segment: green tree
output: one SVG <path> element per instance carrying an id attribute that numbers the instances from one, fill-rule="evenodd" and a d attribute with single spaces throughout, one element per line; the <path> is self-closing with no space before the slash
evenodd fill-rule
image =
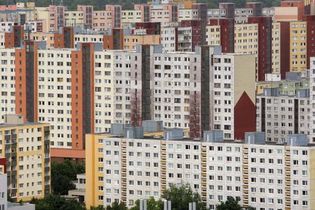
<path id="1" fill-rule="evenodd" d="M 192 202 L 196 202 L 198 210 L 204 210 L 206 209 L 206 205 L 202 201 L 200 196 L 197 192 L 193 192 L 189 184 L 185 184 L 178 187 L 175 185 L 171 185 L 171 187 L 164 192 L 163 193 L 162 198 L 166 199 L 171 201 L 173 210 L 188 210 L 189 208 L 189 203 Z"/>
<path id="2" fill-rule="evenodd" d="M 216 207 L 217 210 L 242 210 L 242 207 L 239 205 L 239 201 L 238 200 L 233 198 L 234 197 L 228 197 L 226 202 L 225 200 L 225 202 L 221 201 L 222 202 L 218 205 Z"/>
<path id="3" fill-rule="evenodd" d="M 239 203 L 239 200 L 229 196 L 227 199 L 228 200 L 224 202 L 220 201 L 222 202 L 218 205 L 216 207 L 217 210 L 255 210 L 255 208 L 251 207 L 245 207 L 247 208 L 242 207 Z"/>
<path id="4" fill-rule="evenodd" d="M 81 210 L 85 210 L 85 207 L 75 200 L 74 199 L 68 200 L 58 195 L 50 195 L 42 199 L 32 199 L 31 203 L 35 204 L 35 209 L 38 210 Z"/>
<path id="5" fill-rule="evenodd" d="M 112 204 L 112 205 L 106 207 L 106 210 L 128 210 L 128 209 L 124 203 L 120 202 L 121 203 L 115 202 L 113 203 Z"/>
<path id="6" fill-rule="evenodd" d="M 150 210 L 162 210 L 163 208 L 163 202 L 160 200 L 155 200 L 154 197 L 149 197 L 151 198 L 147 199 L 147 209 Z M 140 200 L 137 200 L 135 204 L 137 204 L 132 208 L 129 210 L 140 210 Z"/>
<path id="7" fill-rule="evenodd" d="M 51 182 L 52 190 L 54 194 L 65 195 L 69 192 L 68 191 L 75 188 L 73 181 L 76 180 L 76 175 L 85 172 L 84 165 L 80 163 L 75 163 L 71 161 L 67 160 L 62 163 L 59 163 L 53 162 L 51 168 L 51 178 L 52 178 Z"/>

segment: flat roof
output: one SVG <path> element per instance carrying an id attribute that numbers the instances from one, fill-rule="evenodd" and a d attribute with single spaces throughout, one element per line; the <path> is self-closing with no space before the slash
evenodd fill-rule
<path id="1" fill-rule="evenodd" d="M 14 124 L 2 123 L 0 124 L 0 128 L 12 127 L 16 127 L 29 126 L 41 125 L 45 125 L 49 126 L 49 124 L 47 123 L 40 123 L 28 122 L 24 122 L 26 123 L 18 124 Z"/>

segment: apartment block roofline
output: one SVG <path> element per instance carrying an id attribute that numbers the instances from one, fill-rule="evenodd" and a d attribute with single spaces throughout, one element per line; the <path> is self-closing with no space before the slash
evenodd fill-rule
<path id="1" fill-rule="evenodd" d="M 146 140 L 167 141 L 193 142 L 198 142 L 202 143 L 206 142 L 219 143 L 227 143 L 244 144 L 267 145 L 290 146 L 302 146 L 315 147 L 315 144 L 310 144 L 308 140 L 307 135 L 303 134 L 294 134 L 288 135 L 286 139 L 287 141 L 282 143 L 276 142 L 272 142 L 266 141 L 266 137 L 264 132 L 245 132 L 245 138 L 243 139 L 228 140 L 223 138 L 223 131 L 219 130 L 215 130 L 205 131 L 204 132 L 203 138 L 197 139 L 188 137 L 189 132 L 188 129 L 181 129 L 177 128 L 169 129 L 164 129 L 157 131 L 147 132 L 143 132 L 144 129 L 141 127 L 121 126 L 124 130 L 132 128 L 142 128 L 143 135 L 137 136 L 129 136 L 125 133 L 120 135 L 115 135 L 107 133 L 87 134 L 88 135 L 101 135 L 105 138 L 112 138 L 131 139 L 129 140 L 136 139 L 140 139 L 146 141 Z M 174 132 L 176 137 L 172 138 L 167 138 L 169 132 Z M 210 138 L 206 137 L 210 136 Z"/>

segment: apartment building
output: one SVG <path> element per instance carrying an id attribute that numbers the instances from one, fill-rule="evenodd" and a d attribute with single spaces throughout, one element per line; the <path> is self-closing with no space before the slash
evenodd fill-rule
<path id="1" fill-rule="evenodd" d="M 34 13 L 33 9 L 16 9 L 12 10 L 8 9 L 10 10 L 1 10 L 0 13 L 0 20 L 4 22 L 13 22 L 22 25 L 27 21 L 35 19 L 34 18 Z"/>
<path id="2" fill-rule="evenodd" d="M 244 133 L 250 131 L 255 131 L 255 79 L 256 57 L 253 55 L 227 54 L 221 55 L 214 55 L 212 60 L 213 64 L 213 69 L 210 73 L 210 87 L 211 93 L 210 97 L 211 117 L 210 129 L 224 130 L 224 139 L 244 139 Z M 246 117 L 247 121 L 243 121 L 244 117 Z M 246 76 L 247 80 L 243 80 Z"/>
<path id="3" fill-rule="evenodd" d="M 104 39 L 104 35 L 99 33 L 78 33 L 74 34 L 74 44 L 75 46 L 79 46 L 80 43 L 103 43 Z"/>
<path id="4" fill-rule="evenodd" d="M 86 177 L 87 194 L 86 203 L 88 207 L 101 205 L 106 206 L 116 201 L 125 202 L 128 207 L 135 206 L 135 200 L 152 197 L 159 199 L 164 190 L 172 184 L 178 184 L 189 183 L 193 190 L 201 195 L 202 199 L 210 209 L 214 209 L 217 204 L 231 196 L 238 198 L 242 206 L 251 206 L 257 209 L 312 209 L 313 204 L 312 195 L 313 191 L 314 147 L 308 145 L 304 135 L 289 135 L 287 144 L 265 144 L 263 133 L 247 133 L 244 143 L 223 140 L 221 131 L 207 132 L 204 141 L 194 141 L 178 136 L 172 138 L 169 130 L 162 134 L 155 133 L 136 136 L 125 137 L 100 134 L 88 134 L 87 139 L 87 147 L 86 166 L 87 170 Z"/>
<path id="5" fill-rule="evenodd" d="M 177 32 L 177 47 L 178 51 L 189 52 L 194 51 L 196 46 L 201 46 L 204 38 L 202 21 L 200 20 L 182 20 L 184 21 L 180 22 L 180 27 L 178 27 Z"/>
<path id="6" fill-rule="evenodd" d="M 108 12 L 104 10 L 100 10 L 98 11 L 94 11 L 93 14 L 93 29 L 100 31 L 103 31 L 109 29 L 107 28 L 112 28 L 112 17 L 111 13 Z"/>
<path id="7" fill-rule="evenodd" d="M 7 210 L 7 178 L 6 174 L 5 174 L 0 171 L 0 210 Z"/>
<path id="8" fill-rule="evenodd" d="M 275 7 L 274 17 L 276 21 L 297 21 L 302 20 L 304 15 L 305 15 L 306 11 L 305 5 L 303 0 L 296 1 L 292 0 L 282 1 L 280 7 Z"/>
<path id="9" fill-rule="evenodd" d="M 314 102 L 315 96 L 315 88 L 314 90 L 315 84 L 315 59 L 313 56 L 310 61 L 310 96 L 310 106 L 311 110 L 310 117 L 310 124 L 313 125 L 314 125 L 315 121 L 315 100 Z M 312 127 L 311 126 L 310 132 L 310 136 L 311 142 L 315 142 L 315 129 Z"/>
<path id="10" fill-rule="evenodd" d="M 245 54 L 252 54 L 258 56 L 258 25 L 256 24 L 235 24 L 235 36 L 234 34 L 235 44 L 234 49 L 236 53 Z"/>
<path id="11" fill-rule="evenodd" d="M 206 41 L 207 45 L 211 45 L 209 46 L 216 45 L 220 45 L 221 43 L 221 31 L 220 33 L 221 27 L 218 25 L 208 25 L 206 28 Z"/>
<path id="12" fill-rule="evenodd" d="M 0 98 L 1 106 L 0 111 L 1 115 L 0 119 L 0 123 L 3 123 L 5 120 L 5 114 L 8 114 L 15 113 L 15 50 L 16 49 L 13 48 L 9 49 L 0 49 L 1 59 L 1 72 L 0 83 L 1 91 Z"/>
<path id="13" fill-rule="evenodd" d="M 72 146 L 71 135 L 71 108 L 72 110 L 71 101 L 72 103 L 71 94 L 71 49 L 54 49 L 48 50 L 42 49 L 44 50 L 38 50 L 38 100 L 38 122 L 46 122 L 51 124 L 51 146 L 54 147 L 67 148 Z"/>
<path id="14" fill-rule="evenodd" d="M 220 40 L 220 44 L 222 48 L 222 52 L 225 53 L 233 53 L 234 51 L 234 44 L 235 46 L 234 36 L 235 26 L 234 28 L 235 23 L 233 18 L 211 18 L 209 21 L 209 25 L 207 26 L 208 30 L 207 34 L 208 38 L 208 44 L 217 42 Z M 220 34 L 219 38 L 218 34 Z M 209 33 L 210 30 L 210 35 Z"/>
<path id="15" fill-rule="evenodd" d="M 307 65 L 307 25 L 305 21 L 294 21 L 290 22 L 290 71 L 303 71 L 306 69 Z"/>
<path id="16" fill-rule="evenodd" d="M 310 132 L 311 126 L 309 122 L 310 114 L 310 110 L 309 89 L 299 89 L 295 90 L 293 94 L 281 94 L 279 88 L 265 88 L 263 94 L 257 96 L 256 100 L 257 114 L 257 131 L 266 132 L 266 140 L 270 142 L 284 143 L 288 135 L 300 133 L 309 136 Z"/>
<path id="17" fill-rule="evenodd" d="M 157 45 L 161 44 L 161 39 L 159 34 L 145 34 L 147 33 L 143 30 L 140 30 L 144 33 L 139 33 L 139 29 L 138 31 L 137 29 L 138 33 L 127 35 L 124 36 L 124 42 L 123 46 L 125 50 L 135 50 L 137 45 Z"/>
<path id="18" fill-rule="evenodd" d="M 256 60 L 254 56 L 248 55 L 222 55 L 219 48 L 196 48 L 196 52 L 185 53 L 181 52 L 165 53 L 160 46 L 138 46 L 135 52 L 119 51 L 100 51 L 95 54 L 95 76 L 97 82 L 95 85 L 97 98 L 101 99 L 106 98 L 106 103 L 96 104 L 96 132 L 108 132 L 110 128 L 110 122 L 122 123 L 141 124 L 141 120 L 149 119 L 162 120 L 165 127 L 194 128 L 195 135 L 201 135 L 200 132 L 205 129 L 211 121 L 213 128 L 226 130 L 225 138 L 234 138 L 234 134 L 240 139 L 246 130 L 251 131 L 255 129 L 255 111 L 254 107 L 255 83 L 255 70 Z M 137 68 L 151 69 L 147 79 L 136 79 L 133 75 Z M 238 116 L 245 114 L 245 109 L 249 124 L 240 124 Z M 209 81 L 197 79 L 204 76 L 200 71 L 203 67 L 208 73 Z M 200 111 L 195 110 L 204 103 L 209 104 L 209 107 L 205 107 Z M 146 87 L 151 92 L 144 92 L 144 83 L 148 81 L 151 83 Z M 209 119 L 204 118 L 207 112 L 213 113 L 213 117 Z M 202 100 L 210 100 L 209 97 L 216 99 L 214 104 Z M 144 55 L 149 64 L 141 64 Z M 144 100 L 151 101 L 149 106 L 144 105 Z M 225 115 L 220 112 L 223 107 L 227 109 Z M 213 54 L 213 59 L 210 64 L 206 59 L 211 57 Z M 242 81 L 244 74 L 248 78 L 247 82 Z M 105 70 L 106 79 L 101 73 Z M 205 124 L 198 124 L 201 119 Z M 209 49 L 209 54 L 206 53 L 205 49 Z M 242 66 L 246 62 L 246 68 Z M 210 120 L 207 124 L 204 120 Z M 103 112 L 105 106 L 107 111 Z M 198 64 L 201 60 L 205 61 Z"/>
<path id="19" fill-rule="evenodd" d="M 49 31 L 52 32 L 57 32 L 61 27 L 65 26 L 65 15 L 66 7 L 64 6 L 58 5 L 51 5 L 48 7 L 48 11 L 49 19 L 45 21 L 47 21 L 49 26 Z"/>
<path id="20" fill-rule="evenodd" d="M 93 19 L 92 21 L 93 25 L 93 29 L 96 30 L 103 31 L 112 28 L 120 28 L 121 26 L 121 5 L 106 5 L 105 10 L 97 10 L 93 11 L 93 16 L 92 14 Z"/>
<path id="21" fill-rule="evenodd" d="M 194 132 L 196 136 L 200 135 L 201 130 L 210 125 L 207 117 L 210 107 L 208 102 L 210 95 L 209 86 L 210 72 L 212 67 L 210 61 L 211 56 L 215 54 L 220 54 L 220 48 L 196 47 L 196 52 L 182 52 L 164 53 L 162 49 L 153 49 L 152 59 L 151 74 L 154 75 L 154 83 L 151 87 L 152 91 L 151 95 L 154 107 L 151 107 L 150 115 L 156 120 L 162 120 L 165 127 L 172 127 L 191 128 Z M 200 108 L 201 104 L 205 104 L 201 112 Z M 143 87 L 139 89 L 143 92 Z M 200 71 L 204 68 L 204 72 Z M 204 80 L 200 79 L 204 76 Z"/>
<path id="22" fill-rule="evenodd" d="M 121 20 L 122 24 L 122 27 L 134 26 L 133 25 L 138 22 L 143 22 L 142 19 L 142 11 L 140 10 L 122 10 Z"/>
<path id="23" fill-rule="evenodd" d="M 305 16 L 305 20 L 307 24 L 307 68 L 310 68 L 310 63 L 311 57 L 315 57 L 315 47 L 314 49 L 315 44 L 315 40 L 314 40 L 312 35 L 315 33 L 315 15 L 308 15 L 310 16 Z M 313 1 L 313 6 L 315 9 L 315 4 Z"/>
<path id="24" fill-rule="evenodd" d="M 234 37 L 235 45 L 234 47 L 235 53 L 244 54 L 251 54 L 255 55 L 259 57 L 259 37 L 258 24 L 248 24 L 245 23 L 241 24 L 235 24 L 235 32 Z M 271 53 L 272 57 L 272 73 L 280 75 L 281 72 L 280 67 L 280 31 L 280 24 L 278 23 L 272 23 L 272 47 L 271 45 L 272 51 Z M 212 33 L 212 37 L 216 35 L 217 37 L 221 36 L 214 33 Z"/>
<path id="25" fill-rule="evenodd" d="M 272 25 L 272 73 L 274 74 L 281 75 L 281 73 L 284 74 L 281 70 L 281 24 L 276 22 L 273 22 Z"/>
<path id="26" fill-rule="evenodd" d="M 130 93 L 131 83 L 130 79 L 131 71 L 131 66 L 133 62 L 133 58 L 138 56 L 140 54 L 134 53 L 128 53 L 128 51 L 122 50 L 115 51 L 99 51 L 95 52 L 95 102 L 94 106 L 95 112 L 95 132 L 99 133 L 103 132 L 110 133 L 111 123 L 130 123 L 130 114 L 131 110 L 130 105 Z"/>
<path id="27" fill-rule="evenodd" d="M 89 5 L 77 5 L 77 11 L 82 12 L 83 14 L 83 28 L 86 29 L 92 29 L 93 27 L 93 10 L 94 10 L 93 6 Z"/>
<path id="28" fill-rule="evenodd" d="M 197 47 L 194 53 L 182 52 L 164 53 L 162 49 L 156 47 L 151 49 L 154 53 L 150 55 L 152 63 L 150 69 L 151 80 L 154 81 L 154 85 L 150 86 L 150 99 L 155 106 L 145 107 L 143 100 L 149 100 L 149 96 L 142 95 L 142 96 L 135 94 L 143 94 L 144 87 L 135 87 L 131 94 L 131 114 L 135 116 L 131 116 L 131 124 L 142 125 L 138 120 L 133 120 L 133 118 L 145 120 L 152 119 L 164 121 L 164 126 L 169 128 L 173 127 L 190 128 L 190 135 L 198 137 L 202 136 L 202 130 L 206 130 L 210 126 L 216 129 L 222 128 L 226 133 L 227 138 L 233 139 L 235 135 L 239 137 L 243 135 L 245 129 L 254 130 L 255 124 L 253 120 L 255 113 L 254 105 L 255 73 L 256 60 L 254 56 L 248 55 L 240 55 L 232 54 L 228 55 L 222 54 L 219 47 Z M 240 110 L 246 110 L 248 119 L 248 124 L 239 124 L 237 118 Z M 246 74 L 249 79 L 244 83 L 242 74 Z M 222 106 L 226 106 L 225 114 L 222 115 L 221 110 Z M 141 85 L 140 81 L 135 82 L 131 81 L 131 84 L 136 84 Z M 219 100 L 209 100 L 216 98 Z M 142 83 L 147 81 L 142 80 Z M 205 70 L 203 73 L 201 69 Z"/>
<path id="29" fill-rule="evenodd" d="M 198 20 L 199 18 L 198 9 L 179 9 L 178 12 L 178 22 L 180 22 L 184 20 Z"/>
<path id="30" fill-rule="evenodd" d="M 26 33 L 37 32 L 46 32 L 48 31 L 44 31 L 46 22 L 42 20 L 30 20 L 32 21 L 27 21 L 24 26 L 24 31 L 28 32 Z"/>
<path id="31" fill-rule="evenodd" d="M 150 14 L 151 14 L 150 10 L 151 6 L 148 4 L 134 4 L 134 10 L 140 10 L 141 12 L 141 19 L 142 21 L 140 22 L 149 22 L 150 20 Z"/>
<path id="32" fill-rule="evenodd" d="M 6 172 L 8 180 L 8 195 L 17 201 L 21 200 L 25 201 L 29 201 L 33 198 L 42 198 L 50 193 L 50 139 L 50 133 L 49 124 L 32 123 L 26 122 L 25 124 L 23 117 L 19 115 L 6 115 L 6 119 L 5 123 L 0 125 L 0 140 L 1 144 L 0 155 L 1 156 L 6 158 Z"/>
<path id="33" fill-rule="evenodd" d="M 169 4 L 152 4 L 150 8 L 150 22 L 160 22 L 162 27 L 167 25 L 168 23 L 173 22 L 177 22 L 178 18 L 178 7 L 177 5 Z"/>
<path id="34" fill-rule="evenodd" d="M 84 137 L 86 133 L 95 132 L 110 132 L 110 123 L 128 123 L 141 125 L 141 121 L 149 119 L 163 120 L 166 127 L 190 128 L 197 137 L 202 135 L 202 130 L 209 129 L 210 121 L 212 128 L 220 128 L 227 131 L 226 138 L 241 138 L 245 131 L 252 131 L 251 127 L 245 127 L 252 123 L 255 128 L 255 122 L 251 120 L 246 121 L 250 124 L 239 124 L 239 116 L 246 110 L 246 115 L 249 119 L 256 114 L 249 111 L 255 103 L 253 97 L 255 90 L 255 57 L 251 55 L 221 54 L 220 47 L 196 47 L 196 52 L 173 52 L 165 53 L 161 45 L 151 46 L 147 45 L 136 47 L 135 51 L 119 50 L 103 50 L 101 44 L 84 43 L 78 44 L 77 48 L 46 48 L 40 45 L 30 42 L 28 50 L 24 48 L 9 48 L 0 50 L 4 59 L 0 84 L 2 88 L 0 99 L 5 106 L 1 106 L 1 116 L 3 122 L 5 114 L 14 113 L 22 114 L 28 121 L 48 122 L 51 127 L 51 144 L 53 157 L 83 157 L 85 145 Z M 217 98 L 215 104 L 210 104 L 210 98 Z M 220 113 L 223 106 L 227 109 L 225 113 Z M 83 59 L 91 61 L 83 66 Z M 248 80 L 240 82 L 245 74 Z M 139 74 L 148 74 L 140 78 Z M 22 68 L 22 73 L 15 70 Z M 34 89 L 26 89 L 29 85 Z M 244 69 L 241 63 L 246 64 Z M 30 78 L 25 77 L 26 73 Z"/>
<path id="35" fill-rule="evenodd" d="M 186 52 L 190 52 L 195 51 L 196 46 L 206 45 L 207 36 L 206 27 L 198 16 L 198 19 L 190 20 L 184 20 L 180 22 L 176 23 L 171 23 L 161 28 L 161 43 L 163 47 L 166 52 L 173 52 L 177 51 Z"/>
<path id="36" fill-rule="evenodd" d="M 48 32 L 50 31 L 50 25 L 48 19 L 49 21 L 49 12 L 47 7 L 36 7 L 34 11 L 34 20 L 41 20 L 45 22 L 44 26 L 43 31 Z"/>
<path id="37" fill-rule="evenodd" d="M 23 41 L 24 41 L 25 35 L 24 31 L 24 27 L 20 25 L 15 25 L 11 28 L 10 32 L 5 32 L 4 35 L 4 45 L 2 45 L 6 48 L 20 47 L 21 46 Z"/>
<path id="38" fill-rule="evenodd" d="M 81 27 L 84 28 L 84 12 L 82 11 L 65 11 L 65 26 L 77 27 Z"/>
<path id="39" fill-rule="evenodd" d="M 177 24 L 175 24 L 176 26 L 171 26 L 171 25 L 166 27 L 162 27 L 161 30 L 161 45 L 163 46 L 163 50 L 166 52 L 173 52 L 178 51 L 177 44 L 177 28 Z"/>

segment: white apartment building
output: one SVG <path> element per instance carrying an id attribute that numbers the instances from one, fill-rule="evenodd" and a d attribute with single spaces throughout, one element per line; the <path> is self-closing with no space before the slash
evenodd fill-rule
<path id="1" fill-rule="evenodd" d="M 307 145 L 307 141 L 304 135 L 290 136 L 288 145 L 270 145 L 265 143 L 261 134 L 253 133 L 247 134 L 246 143 L 225 141 L 220 138 L 208 139 L 208 141 L 194 141 L 187 139 L 167 140 L 159 138 L 157 133 L 153 134 L 146 134 L 146 138 L 135 138 L 113 137 L 102 134 L 87 135 L 88 142 L 87 151 L 93 156 L 88 154 L 86 164 L 87 171 L 86 178 L 87 206 L 101 205 L 106 206 L 116 201 L 121 201 L 126 203 L 128 207 L 134 206 L 136 200 L 152 197 L 159 199 L 164 190 L 172 184 L 182 184 L 189 183 L 193 190 L 201 195 L 202 199 L 210 209 L 214 209 L 217 204 L 226 200 L 229 195 L 239 199 L 242 206 L 251 206 L 257 209 L 313 209 L 313 178 L 314 162 L 313 157 L 315 148 Z M 302 138 L 296 142 L 294 138 Z"/>
<path id="2" fill-rule="evenodd" d="M 95 132 L 109 132 L 111 123 L 130 123 L 130 91 L 131 83 L 130 79 L 131 63 L 136 53 L 119 50 L 114 51 L 96 51 L 95 54 L 95 125 Z"/>
<path id="3" fill-rule="evenodd" d="M 263 94 L 256 95 L 257 119 L 257 131 L 266 132 L 266 141 L 280 143 L 284 143 L 288 135 L 300 133 L 302 134 L 309 135 L 311 130 L 310 117 L 310 109 L 309 90 L 307 89 L 296 90 L 296 94 L 291 95 L 289 94 L 280 94 L 279 88 L 265 88 Z"/>
<path id="4" fill-rule="evenodd" d="M 177 26 L 168 26 L 166 27 L 162 27 L 161 30 L 161 36 L 160 34 L 161 40 L 161 45 L 163 46 L 163 50 L 166 52 L 175 52 L 177 48 Z"/>
<path id="5" fill-rule="evenodd" d="M 181 22 L 183 20 L 198 20 L 199 18 L 199 14 L 198 9 L 179 9 L 178 12 L 178 22 Z"/>
<path id="6" fill-rule="evenodd" d="M 189 128 L 190 102 L 191 93 L 195 91 L 200 91 L 200 83 L 193 83 L 193 77 L 197 77 L 201 70 L 201 65 L 202 55 L 199 47 L 195 52 L 181 52 L 165 53 L 161 50 L 153 55 L 152 68 L 152 74 L 154 75 L 152 93 L 152 98 L 154 106 L 152 115 L 154 120 L 159 120 L 163 121 L 165 127 L 170 128 L 174 127 L 183 128 Z M 220 53 L 218 48 L 211 48 L 210 56 L 211 54 Z M 192 72 L 198 72 L 194 76 Z M 209 65 L 209 72 L 211 68 Z"/>
<path id="7" fill-rule="evenodd" d="M 0 172 L 0 210 L 7 210 L 7 175 Z"/>
<path id="8" fill-rule="evenodd" d="M 10 114 L 15 113 L 15 49 L 11 48 L 13 49 L 0 49 L 1 58 L 0 59 L 1 64 L 0 71 L 0 93 L 1 91 L 0 98 L 1 105 L 0 108 L 0 123 L 3 123 L 5 119 L 4 120 L 4 115 L 6 114 Z"/>
<path id="9" fill-rule="evenodd" d="M 51 147 L 67 148 L 71 148 L 72 144 L 71 137 L 71 123 L 72 117 L 71 112 L 72 108 L 71 103 L 71 89 L 72 85 L 71 81 L 71 55 L 72 49 L 57 49 L 53 48 L 48 50 L 38 50 L 38 118 L 39 122 L 45 122 L 50 124 L 51 130 Z"/>
<path id="10" fill-rule="evenodd" d="M 227 130 L 225 138 L 234 138 L 234 108 L 245 91 L 254 104 L 253 96 L 255 88 L 254 84 L 255 64 L 255 58 L 251 55 L 221 54 L 220 47 L 209 47 L 209 54 L 203 54 L 200 47 L 196 47 L 196 52 L 170 52 L 164 53 L 162 46 L 150 46 L 150 53 L 144 56 L 150 57 L 149 62 L 143 66 L 144 53 L 139 45 L 135 51 L 117 50 L 101 50 L 97 45 L 93 51 L 93 57 L 91 70 L 93 83 L 91 94 L 94 95 L 90 105 L 94 110 L 91 119 L 94 124 L 93 128 L 94 132 L 109 132 L 111 123 L 131 123 L 132 99 L 133 95 L 131 89 L 142 91 L 142 78 L 131 75 L 141 69 L 150 70 L 148 78 L 149 97 L 145 98 L 150 101 L 150 110 L 147 119 L 162 120 L 165 127 L 189 128 L 193 90 L 203 95 L 203 98 L 213 98 L 217 104 L 209 104 L 207 108 L 214 115 L 210 115 L 213 128 Z M 69 149 L 73 147 L 73 138 L 74 126 L 73 110 L 76 105 L 73 92 L 76 83 L 73 69 L 76 63 L 75 53 L 82 52 L 78 49 L 43 48 L 39 47 L 35 53 L 37 65 L 37 79 L 35 88 L 37 92 L 35 97 L 37 105 L 36 117 L 39 122 L 49 123 L 51 128 L 51 147 Z M 2 61 L 0 84 L 1 88 L 0 100 L 3 105 L 0 109 L 1 118 L 3 122 L 5 114 L 12 114 L 16 112 L 15 67 L 15 49 L 1 49 Z M 201 91 L 201 71 L 203 67 L 209 74 L 209 80 L 206 84 L 211 91 Z M 77 42 L 92 41 L 79 36 Z M 101 37 L 95 39 L 95 43 L 100 41 Z M 243 82 L 244 75 L 249 79 Z M 221 111 L 224 105 L 225 112 Z M 213 62 L 209 60 L 214 56 Z M 205 62 L 208 57 L 209 63 Z M 142 100 L 142 95 L 138 100 Z"/>

